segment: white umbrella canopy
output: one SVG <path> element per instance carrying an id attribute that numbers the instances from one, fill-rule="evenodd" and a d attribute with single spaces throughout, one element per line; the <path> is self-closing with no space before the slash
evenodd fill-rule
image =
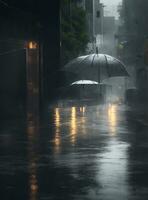
<path id="1" fill-rule="evenodd" d="M 79 81 L 80 80 L 91 80 L 101 82 L 101 80 L 111 77 L 129 76 L 124 64 L 122 62 L 115 58 L 111 56 L 104 54 L 91 54 L 89 55 L 77 57 L 78 58 L 74 59 L 64 66 L 64 70 L 71 72 L 77 73 Z"/>
<path id="2" fill-rule="evenodd" d="M 78 80 L 80 81 L 73 82 L 71 85 L 71 86 L 74 85 L 98 85 L 99 83 L 95 81 L 87 80 Z"/>

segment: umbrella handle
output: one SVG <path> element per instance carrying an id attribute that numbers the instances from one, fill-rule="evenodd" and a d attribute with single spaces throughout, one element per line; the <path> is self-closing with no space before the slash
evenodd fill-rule
<path id="1" fill-rule="evenodd" d="M 98 47 L 96 47 L 96 54 L 100 53 L 99 52 Z"/>

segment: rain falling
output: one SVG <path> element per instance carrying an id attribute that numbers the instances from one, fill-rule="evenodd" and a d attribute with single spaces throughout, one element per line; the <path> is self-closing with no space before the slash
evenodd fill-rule
<path id="1" fill-rule="evenodd" d="M 0 200 L 135 200 L 148 200 L 148 194 L 148 89 L 148 29 L 147 24 L 148 14 L 148 0 L 56 0 L 52 1 L 18 0 L 0 0 L 0 132 Z"/>

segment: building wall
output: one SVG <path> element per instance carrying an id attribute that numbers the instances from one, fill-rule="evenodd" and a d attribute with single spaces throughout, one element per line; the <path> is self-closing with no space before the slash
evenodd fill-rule
<path id="1" fill-rule="evenodd" d="M 115 39 L 114 35 L 115 37 L 115 32 L 116 28 L 115 23 L 115 17 L 104 17 L 104 52 L 110 55 L 115 56 L 116 50 Z"/>
<path id="2" fill-rule="evenodd" d="M 93 51 L 94 53 L 96 50 L 96 46 L 100 49 L 102 48 L 103 44 L 103 21 L 104 11 L 103 4 L 101 4 L 99 0 L 86 0 L 85 2 L 86 6 L 85 4 L 87 19 L 87 23 L 89 36 L 90 40 L 89 47 L 88 49 Z"/>
<path id="3" fill-rule="evenodd" d="M 134 70 L 135 68 L 135 72 L 133 75 L 132 73 L 133 79 L 136 79 L 136 87 L 138 88 L 139 92 L 139 97 L 140 101 L 147 101 L 148 99 L 148 77 L 147 68 L 148 64 L 147 60 L 148 56 L 147 51 L 145 48 L 147 45 L 148 26 L 146 26 L 148 17 L 148 1 L 146 0 L 141 1 L 139 0 L 123 0 L 122 13 L 122 19 L 124 23 L 122 25 L 122 29 L 120 30 L 124 30 L 123 34 L 124 36 L 123 38 L 119 38 L 121 43 L 121 41 L 126 41 L 126 43 L 123 47 L 122 54 L 122 56 L 124 60 L 128 60 L 127 64 L 132 63 Z"/>
<path id="4" fill-rule="evenodd" d="M 101 3 L 97 0 L 94 0 L 94 17 L 93 15 L 94 19 L 94 35 L 102 34 L 102 30 L 103 32 L 102 27 L 103 13 L 103 9 L 102 4 L 99 4 Z"/>
<path id="5" fill-rule="evenodd" d="M 93 41 L 93 0 L 85 0 L 85 4 L 86 14 L 87 28 L 88 33 L 90 41 Z"/>
<path id="6" fill-rule="evenodd" d="M 24 99 L 26 99 L 26 95 L 24 92 L 26 89 L 26 53 L 20 50 L 24 50 L 26 41 L 34 40 L 39 43 L 43 50 L 37 63 L 40 64 L 40 69 L 38 70 L 39 82 L 42 86 L 43 91 L 39 94 L 42 101 L 42 106 L 45 106 L 46 102 L 52 98 L 55 89 L 54 82 L 55 77 L 52 75 L 58 70 L 60 57 L 59 48 L 60 43 L 59 28 L 59 6 L 58 1 L 50 2 L 46 0 L 44 4 L 33 1 L 19 1 L 15 0 L 15 6 L 13 6 L 14 1 L 12 2 L 8 2 L 8 5 L 6 6 L 0 4 L 0 21 L 1 25 L 0 34 L 0 75 L 1 79 L 0 84 L 0 96 L 3 97 L 0 101 L 0 117 L 9 116 L 9 112 L 13 107 L 14 113 L 12 114 L 17 114 L 16 106 L 24 104 Z M 23 42 L 23 44 L 19 44 L 19 40 Z M 23 54 L 19 53 L 23 52 Z"/>

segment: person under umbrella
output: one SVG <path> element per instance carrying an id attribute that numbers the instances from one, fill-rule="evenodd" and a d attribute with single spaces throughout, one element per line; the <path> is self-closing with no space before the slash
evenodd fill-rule
<path id="1" fill-rule="evenodd" d="M 120 77 L 129 76 L 129 75 L 124 64 L 122 62 L 115 58 L 111 56 L 105 54 L 101 54 L 95 53 L 97 54 L 92 54 L 78 57 L 74 59 L 64 66 L 64 70 L 67 71 L 77 74 L 78 78 L 78 80 L 90 80 L 97 81 L 99 84 L 104 79 L 112 77 Z"/>

